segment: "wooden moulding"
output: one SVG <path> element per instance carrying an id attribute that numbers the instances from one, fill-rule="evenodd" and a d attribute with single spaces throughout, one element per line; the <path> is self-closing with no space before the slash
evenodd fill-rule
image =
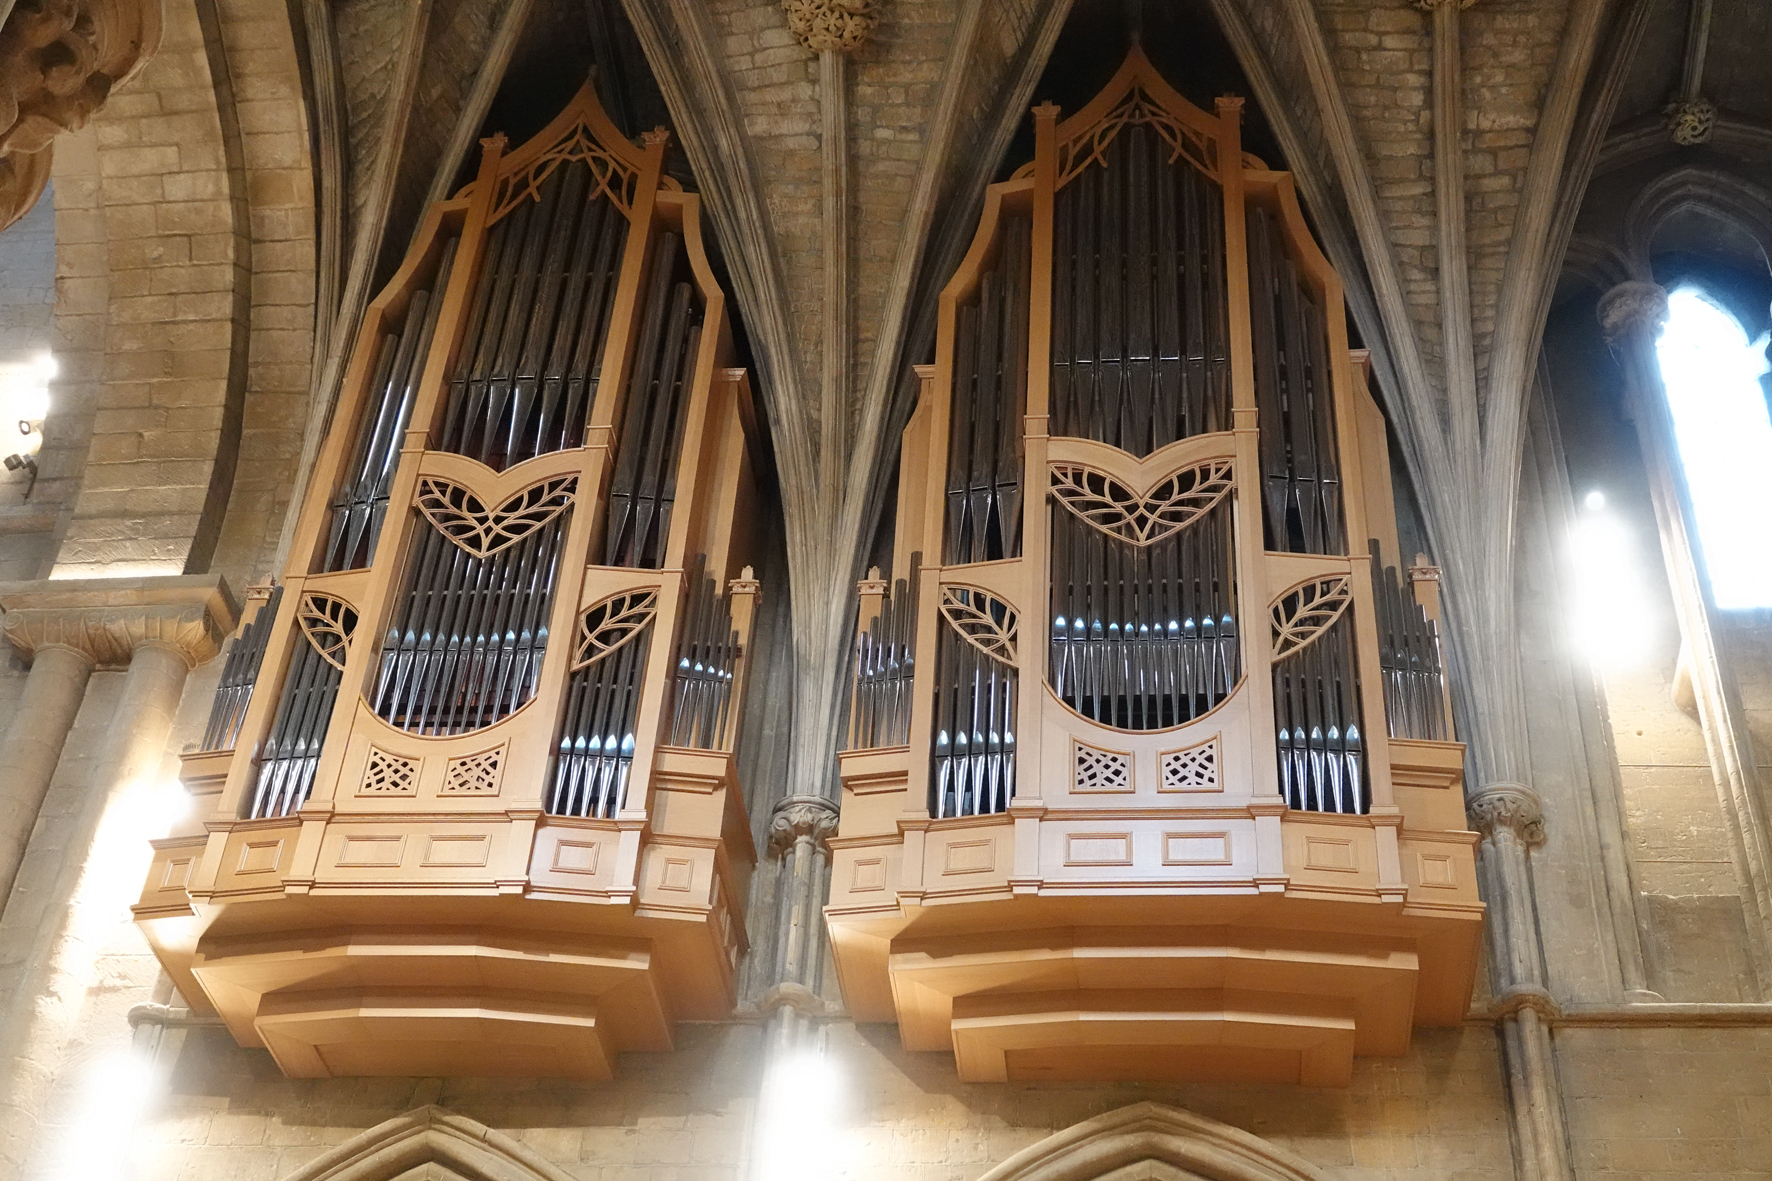
<path id="1" fill-rule="evenodd" d="M 732 751 L 667 747 L 678 634 L 692 558 L 705 552 L 740 639 L 730 712 L 739 712 L 758 585 L 748 574 L 750 528 L 742 519 L 754 501 L 748 376 L 735 368 L 726 305 L 704 252 L 698 199 L 662 173 L 667 138 L 659 132 L 632 146 L 607 122 L 588 84 L 547 129 L 515 151 L 487 140 L 476 181 L 430 210 L 406 261 L 365 314 L 283 578 L 286 589 L 235 750 L 187 755 L 183 775 L 200 806 L 189 832 L 159 841 L 135 917 L 192 1008 L 217 1011 L 241 1045 L 267 1047 L 289 1076 L 483 1074 L 608 1079 L 622 1050 L 668 1050 L 676 1020 L 722 1018 L 732 1011 L 754 852 Z M 535 177 L 573 156 L 606 168 L 629 228 L 601 378 L 582 447 L 544 454 L 497 473 L 470 457 L 433 451 L 490 226 L 532 193 Z M 445 738 L 414 735 L 381 721 L 365 699 L 422 517 L 416 506 L 421 477 L 450 481 L 492 507 L 544 479 L 576 479 L 537 694 L 495 725 Z M 682 412 L 674 511 L 660 569 L 613 568 L 589 565 L 606 506 L 609 453 L 622 410 L 651 244 L 665 230 L 679 234 L 704 306 L 704 329 Z M 649 589 L 657 593 L 626 803 L 613 818 L 547 816 L 550 758 L 582 611 L 612 593 Z M 375 349 L 437 270 L 448 237 L 460 240 L 393 480 L 389 510 L 369 568 L 317 574 L 332 496 L 371 398 Z M 291 657 L 305 640 L 295 618 L 305 594 L 322 592 L 359 612 L 311 794 L 293 815 L 241 820 Z"/>
<path id="2" fill-rule="evenodd" d="M 842 802 L 826 917 L 845 1004 L 858 1022 L 897 1021 L 905 1049 L 952 1052 L 962 1081 L 1111 1080 L 1346 1084 L 1355 1056 L 1405 1054 L 1413 1026 L 1460 1023 L 1474 982 L 1483 912 L 1475 884 L 1475 834 L 1464 830 L 1460 743 L 1388 739 L 1366 538 L 1376 536 L 1390 560 L 1398 553 L 1383 422 L 1365 387 L 1365 355 L 1349 350 L 1340 280 L 1308 233 L 1290 178 L 1240 150 L 1240 100 L 1222 99 L 1212 115 L 1186 104 L 1136 49 L 1100 96 L 1065 121 L 1052 106 L 1035 109 L 1035 159 L 989 191 L 972 248 L 941 295 L 935 364 L 919 369 L 923 396 L 903 435 L 893 577 L 905 577 L 910 551 L 924 555 L 909 745 L 840 754 Z M 1180 154 L 1223 186 L 1233 429 L 1177 441 L 1142 459 L 1089 439 L 1049 437 L 1047 421 L 1054 195 L 1140 102 Z M 1168 730 L 1127 732 L 1097 724 L 1071 710 L 1046 686 L 1047 526 L 1052 468 L 1070 464 L 1110 476 L 1137 496 L 1179 470 L 1220 461 L 1231 467 L 1242 680 L 1212 711 Z M 1349 555 L 1264 551 L 1245 214 L 1254 205 L 1275 215 L 1288 253 L 1324 309 Z M 994 259 L 1003 215 L 1029 211 L 1033 221 L 1022 550 L 1011 560 L 941 567 L 957 310 Z M 1372 787 L 1369 815 L 1290 811 L 1277 788 L 1270 607 L 1299 585 L 1326 579 L 1342 582 L 1364 694 L 1360 722 Z M 966 587 L 1000 600 L 1018 614 L 1019 707 L 1015 797 L 1005 814 L 932 819 L 928 806 L 933 671 L 946 588 Z M 863 585 L 862 625 L 878 610 L 880 586 Z"/>

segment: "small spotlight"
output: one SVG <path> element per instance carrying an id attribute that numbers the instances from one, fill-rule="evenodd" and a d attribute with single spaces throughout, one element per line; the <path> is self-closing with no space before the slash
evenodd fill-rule
<path id="1" fill-rule="evenodd" d="M 1603 493 L 1597 489 L 1589 492 L 1584 499 L 1584 507 L 1590 511 L 1597 511 L 1606 507 L 1606 499 Z"/>

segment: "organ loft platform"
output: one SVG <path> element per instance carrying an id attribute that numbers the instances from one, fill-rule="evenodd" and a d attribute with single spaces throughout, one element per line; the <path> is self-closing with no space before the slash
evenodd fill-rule
<path id="1" fill-rule="evenodd" d="M 1207 113 L 1185 102 L 1136 49 L 1104 91 L 1074 116 L 1036 107 L 1034 160 L 991 190 L 972 249 L 941 296 L 937 350 L 903 441 L 891 571 L 862 582 L 851 725 L 827 919 L 845 1001 L 857 1021 L 896 1021 L 906 1049 L 952 1052 L 963 1080 L 1112 1079 L 1346 1083 L 1355 1055 L 1403 1055 L 1415 1026 L 1460 1023 L 1471 993 L 1483 916 L 1437 642 L 1437 574 L 1400 556 L 1383 421 L 1366 388 L 1364 355 L 1349 348 L 1341 283 L 1309 235 L 1289 177 L 1241 150 L 1238 99 Z"/>
<path id="2" fill-rule="evenodd" d="M 499 137 L 484 142 L 476 179 L 430 211 L 405 262 L 366 313 L 286 568 L 230 649 L 202 750 L 183 761 L 197 820 L 157 845 L 135 918 L 191 1006 L 218 1012 L 241 1045 L 266 1047 L 289 1076 L 505 1074 L 607 1079 L 621 1050 L 668 1050 L 675 1022 L 730 1013 L 754 852 L 732 754 L 759 583 L 750 577 L 750 392 L 702 242 L 699 200 L 663 173 L 664 132 L 632 145 L 607 121 L 588 85 L 548 128 L 514 151 Z"/>

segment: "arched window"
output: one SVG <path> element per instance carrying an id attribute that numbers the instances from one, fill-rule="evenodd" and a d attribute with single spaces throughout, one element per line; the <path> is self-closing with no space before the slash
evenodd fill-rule
<path id="1" fill-rule="evenodd" d="M 1684 286 L 1669 296 L 1669 316 L 1656 350 L 1675 427 L 1678 452 L 1686 477 L 1699 544 L 1717 608 L 1729 609 L 1772 607 L 1772 547 L 1765 543 L 1772 526 L 1772 418 L 1760 379 L 1768 370 L 1765 338 L 1750 343 L 1740 321 L 1696 286 Z"/>

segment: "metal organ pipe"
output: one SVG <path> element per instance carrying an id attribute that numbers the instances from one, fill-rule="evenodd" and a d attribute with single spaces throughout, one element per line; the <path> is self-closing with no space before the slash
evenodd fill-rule
<path id="1" fill-rule="evenodd" d="M 280 585 L 273 589 L 268 600 L 230 645 L 212 705 L 200 749 L 207 751 L 232 749 L 235 744 L 256 683 L 265 650 L 285 588 Z"/>
<path id="2" fill-rule="evenodd" d="M 706 555 L 698 555 L 688 577 L 689 592 L 685 604 L 685 619 L 677 649 L 670 745 L 706 749 L 724 749 L 730 745 L 729 707 L 740 636 L 732 627 L 730 599 L 720 593 L 716 579 L 706 574 Z"/>
<path id="3" fill-rule="evenodd" d="M 1392 737 L 1441 741 L 1447 738 L 1442 681 L 1443 676 L 1437 631 L 1410 589 L 1406 590 L 1396 567 L 1382 567 L 1378 540 L 1370 541 L 1379 646 L 1389 732 Z"/>
<path id="4" fill-rule="evenodd" d="M 860 749 L 900 745 L 908 741 L 911 717 L 911 689 L 914 683 L 916 620 L 921 554 L 912 554 L 910 578 L 897 580 L 890 594 L 883 597 L 880 612 L 857 638 L 855 684 L 849 748 Z"/>

